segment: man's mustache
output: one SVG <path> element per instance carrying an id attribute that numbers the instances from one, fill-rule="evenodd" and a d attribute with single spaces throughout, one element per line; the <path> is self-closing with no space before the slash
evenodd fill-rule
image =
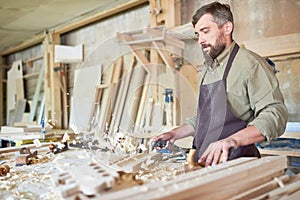
<path id="1" fill-rule="evenodd" d="M 204 49 L 208 47 L 212 47 L 211 46 L 210 44 L 202 44 L 202 49 Z"/>

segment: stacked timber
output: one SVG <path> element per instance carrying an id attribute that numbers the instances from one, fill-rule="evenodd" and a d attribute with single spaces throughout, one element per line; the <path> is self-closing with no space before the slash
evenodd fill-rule
<path id="1" fill-rule="evenodd" d="M 116 190 L 110 189 L 100 191 L 89 196 L 85 196 L 81 192 L 77 195 L 65 196 L 66 199 L 109 199 L 113 200 L 120 199 L 203 199 L 296 199 L 300 197 L 299 191 L 300 187 L 300 175 L 290 176 L 284 173 L 287 166 L 287 158 L 283 156 L 270 156 L 259 159 L 255 158 L 241 158 L 214 166 L 210 167 L 202 168 L 198 170 L 184 173 L 168 180 L 162 181 L 151 182 L 143 184 L 134 185 L 128 188 Z"/>

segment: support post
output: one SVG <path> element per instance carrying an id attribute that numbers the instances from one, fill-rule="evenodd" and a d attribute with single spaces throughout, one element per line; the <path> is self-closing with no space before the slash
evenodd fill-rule
<path id="1" fill-rule="evenodd" d="M 55 127 L 56 128 L 62 128 L 62 116 L 61 99 L 60 82 L 58 82 L 62 79 L 60 78 L 60 74 L 55 72 L 55 69 L 60 66 L 60 64 L 54 62 L 54 45 L 56 44 L 60 44 L 60 35 L 51 32 L 46 34 L 44 42 L 45 48 L 45 85 L 44 83 L 46 99 L 45 108 L 45 117 L 46 119 L 51 121 L 51 122 Z"/>

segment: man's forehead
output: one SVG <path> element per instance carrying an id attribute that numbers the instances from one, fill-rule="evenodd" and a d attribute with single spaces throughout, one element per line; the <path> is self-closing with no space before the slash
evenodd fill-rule
<path id="1" fill-rule="evenodd" d="M 201 30 L 201 29 L 210 27 L 214 24 L 216 24 L 214 21 L 213 23 L 212 16 L 211 14 L 203 14 L 205 15 L 201 16 L 197 23 L 195 25 L 195 29 L 197 30 Z"/>

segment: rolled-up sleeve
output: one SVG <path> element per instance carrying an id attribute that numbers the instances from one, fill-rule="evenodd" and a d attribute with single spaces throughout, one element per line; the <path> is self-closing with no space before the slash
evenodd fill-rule
<path id="1" fill-rule="evenodd" d="M 284 103 L 284 99 L 279 87 L 279 83 L 270 66 L 264 66 L 264 64 L 258 63 L 251 68 L 251 70 L 249 74 L 248 85 L 249 101 L 250 99 L 251 108 L 254 112 L 254 120 L 248 124 L 254 126 L 266 137 L 267 141 L 260 144 L 263 145 L 278 137 L 284 133 L 288 117 L 288 112 L 286 107 Z"/>
<path id="2" fill-rule="evenodd" d="M 196 114 L 195 116 L 188 118 L 184 120 L 184 124 L 187 124 L 191 126 L 191 128 L 192 126 L 195 131 L 196 121 Z"/>

